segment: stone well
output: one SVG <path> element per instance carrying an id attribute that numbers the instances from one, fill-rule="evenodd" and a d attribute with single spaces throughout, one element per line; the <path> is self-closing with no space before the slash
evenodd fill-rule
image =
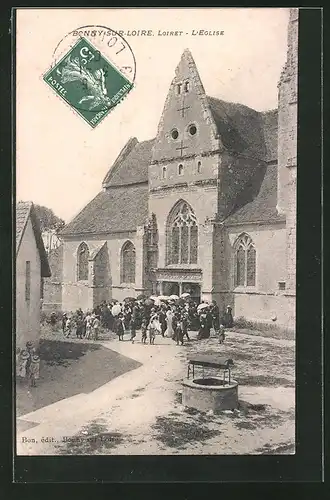
<path id="1" fill-rule="evenodd" d="M 183 387 L 182 396 L 182 403 L 184 406 L 203 411 L 211 410 L 215 411 L 228 410 L 232 410 L 238 408 L 238 384 L 235 380 L 231 379 L 230 383 L 219 377 L 215 377 L 204 378 L 184 379 L 182 383 Z"/>

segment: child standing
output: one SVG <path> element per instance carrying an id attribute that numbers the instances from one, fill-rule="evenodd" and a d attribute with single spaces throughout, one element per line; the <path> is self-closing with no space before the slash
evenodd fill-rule
<path id="1" fill-rule="evenodd" d="M 98 317 L 96 315 L 93 321 L 92 327 L 93 333 L 93 340 L 98 340 L 99 331 L 100 325 L 100 321 Z"/>
<path id="2" fill-rule="evenodd" d="M 124 330 L 123 319 L 123 315 L 121 312 L 117 317 L 115 324 L 116 324 L 116 334 L 118 335 L 119 341 L 123 341 L 124 339 Z"/>
<path id="3" fill-rule="evenodd" d="M 224 342 L 225 338 L 225 329 L 224 325 L 220 324 L 219 331 L 219 343 L 222 344 Z"/>
<path id="4" fill-rule="evenodd" d="M 141 327 L 141 331 L 142 335 L 141 338 L 142 343 L 144 343 L 145 345 L 147 338 L 147 321 L 144 317 L 142 320 Z"/>
<path id="5" fill-rule="evenodd" d="M 18 358 L 18 363 L 16 367 L 17 373 L 18 376 L 23 379 L 27 376 L 26 375 L 27 362 L 30 357 L 29 353 L 26 349 L 22 349 L 24 350 L 21 350 Z"/>
<path id="6" fill-rule="evenodd" d="M 37 354 L 33 354 L 31 358 L 31 362 L 29 368 L 29 372 L 28 374 L 31 388 L 32 387 L 36 387 L 36 380 L 39 379 L 40 362 L 40 358 Z"/>

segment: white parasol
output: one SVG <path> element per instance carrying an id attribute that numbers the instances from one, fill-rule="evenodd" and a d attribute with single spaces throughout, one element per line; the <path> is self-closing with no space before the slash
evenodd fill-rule
<path id="1" fill-rule="evenodd" d="M 174 300 L 178 300 L 179 298 L 179 296 L 174 294 L 170 296 L 169 299 Z"/>
<path id="2" fill-rule="evenodd" d="M 202 303 L 198 305 L 197 310 L 198 311 L 202 310 L 209 307 L 209 304 L 203 303 Z"/>
<path id="3" fill-rule="evenodd" d="M 120 314 L 121 312 L 121 306 L 118 304 L 117 304 L 113 306 L 111 310 L 113 316 L 116 316 Z"/>
<path id="4" fill-rule="evenodd" d="M 184 298 L 183 299 L 190 297 L 190 293 L 184 293 L 182 294 L 181 294 L 180 298 Z"/>
<path id="5" fill-rule="evenodd" d="M 169 300 L 170 297 L 165 295 L 162 295 L 158 296 L 158 299 L 162 301 L 166 301 Z"/>

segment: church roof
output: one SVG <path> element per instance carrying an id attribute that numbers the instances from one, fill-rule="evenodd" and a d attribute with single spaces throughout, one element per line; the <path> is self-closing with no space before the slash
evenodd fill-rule
<path id="1" fill-rule="evenodd" d="M 241 203 L 240 207 L 235 207 L 230 215 L 224 221 L 226 225 L 254 222 L 285 222 L 284 216 L 279 215 L 276 208 L 277 202 L 277 164 L 270 164 L 260 169 L 259 175 L 254 177 L 252 185 L 249 185 L 248 190 L 240 196 Z"/>
<path id="2" fill-rule="evenodd" d="M 138 142 L 136 138 L 134 138 L 129 140 L 121 152 L 114 164 L 109 171 L 103 182 L 103 186 L 118 186 L 129 185 L 142 182 L 148 182 L 148 167 L 151 161 L 152 151 L 155 139 Z"/>
<path id="3" fill-rule="evenodd" d="M 16 254 L 17 256 L 25 229 L 30 217 L 38 251 L 40 256 L 41 266 L 41 277 L 50 277 L 51 273 L 41 233 L 40 226 L 35 210 L 34 206 L 32 202 L 25 202 L 21 201 L 16 204 Z"/>
<path id="4" fill-rule="evenodd" d="M 138 226 L 144 224 L 147 217 L 148 209 L 148 187 L 147 183 L 134 185 L 114 187 L 101 192 L 70 222 L 62 229 L 61 235 L 90 234 L 111 233 L 127 231 L 135 231 Z"/>
<path id="5" fill-rule="evenodd" d="M 263 129 L 263 121 L 260 113 L 244 105 L 237 103 L 227 102 L 217 98 L 206 96 L 222 142 L 226 149 L 248 156 L 264 160 L 267 154 Z"/>

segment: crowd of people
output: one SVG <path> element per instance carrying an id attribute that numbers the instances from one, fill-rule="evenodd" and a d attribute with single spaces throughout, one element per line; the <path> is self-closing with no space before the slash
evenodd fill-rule
<path id="1" fill-rule="evenodd" d="M 210 337 L 211 328 L 218 334 L 220 342 L 224 341 L 225 329 L 233 326 L 231 307 L 227 306 L 226 310 L 222 315 L 216 302 L 209 303 L 203 302 L 199 305 L 191 299 L 173 299 L 162 301 L 158 299 L 144 298 L 139 299 L 129 298 L 122 302 L 112 301 L 108 303 L 105 301 L 95 308 L 84 313 L 80 307 L 74 314 L 64 313 L 62 319 L 62 332 L 67 337 L 74 335 L 80 339 L 98 340 L 101 328 L 110 331 L 115 332 L 121 342 L 126 332 L 130 333 L 130 340 L 134 343 L 136 336 L 136 331 L 141 329 L 141 342 L 153 344 L 157 334 L 173 339 L 178 344 L 183 345 L 185 339 L 190 340 L 188 330 L 198 330 L 197 339 L 205 339 Z M 56 315 L 51 316 L 51 323 L 56 323 Z"/>

